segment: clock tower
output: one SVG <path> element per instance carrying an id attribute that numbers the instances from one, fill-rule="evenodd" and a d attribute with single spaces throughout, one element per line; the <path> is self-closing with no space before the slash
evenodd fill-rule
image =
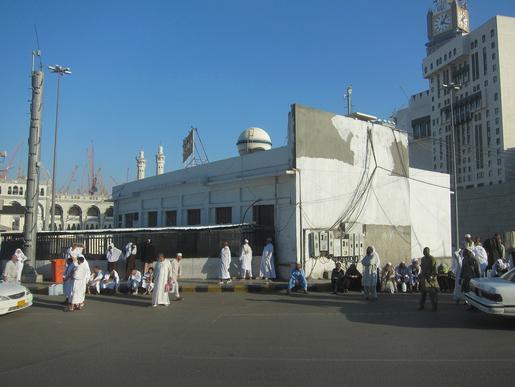
<path id="1" fill-rule="evenodd" d="M 469 13 L 467 7 L 467 2 L 464 0 L 433 0 L 434 8 L 428 12 L 427 19 L 428 40 L 427 48 L 428 55 L 448 41 L 458 35 L 469 33 Z"/>

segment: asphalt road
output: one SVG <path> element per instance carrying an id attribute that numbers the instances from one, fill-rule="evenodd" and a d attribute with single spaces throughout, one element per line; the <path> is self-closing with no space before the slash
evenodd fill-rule
<path id="1" fill-rule="evenodd" d="M 417 296 L 407 295 L 382 296 L 378 303 L 365 302 L 359 294 L 340 296 L 319 294 L 221 294 L 186 294 L 185 301 L 172 303 L 170 307 L 151 308 L 149 300 L 142 297 L 131 298 L 99 296 L 89 297 L 85 311 L 64 314 L 58 298 L 37 296 L 33 307 L 20 312 L 0 317 L 0 378 L 2 386 L 61 386 L 69 383 L 73 386 L 166 386 L 270 385 L 274 386 L 379 385 L 411 386 L 482 385 L 513 385 L 515 378 L 515 320 L 494 318 L 453 304 L 449 297 L 442 296 L 439 312 L 416 311 Z"/>

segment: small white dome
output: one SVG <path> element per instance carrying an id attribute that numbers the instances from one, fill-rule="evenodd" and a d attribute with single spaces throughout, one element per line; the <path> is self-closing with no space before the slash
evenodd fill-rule
<path id="1" fill-rule="evenodd" d="M 258 151 L 265 151 L 271 149 L 272 145 L 272 142 L 270 137 L 266 131 L 260 128 L 255 127 L 251 127 L 244 130 L 240 135 L 236 144 L 238 148 L 239 154 L 242 155 Z"/>

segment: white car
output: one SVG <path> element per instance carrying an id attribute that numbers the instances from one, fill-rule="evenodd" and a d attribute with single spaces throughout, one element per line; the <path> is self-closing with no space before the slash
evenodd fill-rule
<path id="1" fill-rule="evenodd" d="M 31 306 L 33 301 L 33 297 L 30 291 L 26 287 L 16 283 L 0 282 L 0 315 L 20 310 Z"/>
<path id="2" fill-rule="evenodd" d="M 470 291 L 465 294 L 466 299 L 471 305 L 484 312 L 497 315 L 510 316 L 515 316 L 515 267 L 500 277 L 494 278 L 480 278 L 472 279 L 470 283 Z"/>

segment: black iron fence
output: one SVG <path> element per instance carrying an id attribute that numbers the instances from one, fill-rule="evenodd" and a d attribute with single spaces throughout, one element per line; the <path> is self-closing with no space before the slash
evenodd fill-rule
<path id="1" fill-rule="evenodd" d="M 243 239 L 248 239 L 255 253 L 260 253 L 266 242 L 267 237 L 274 237 L 274 228 L 269 226 L 250 225 L 234 226 L 227 226 L 184 229 L 177 228 L 137 229 L 133 230 L 123 229 L 119 230 L 115 229 L 94 231 L 77 231 L 39 232 L 37 236 L 37 260 L 46 260 L 62 257 L 68 248 L 75 242 L 82 243 L 85 247 L 85 254 L 87 259 L 103 259 L 109 242 L 121 249 L 129 242 L 137 243 L 139 252 L 145 239 L 151 238 L 157 251 L 168 257 L 174 256 L 179 251 L 186 258 L 215 257 L 219 255 L 223 242 L 227 241 L 233 254 L 239 253 Z M 23 247 L 23 233 L 3 233 L 0 251 L 0 258 L 6 260 L 18 248 Z"/>

